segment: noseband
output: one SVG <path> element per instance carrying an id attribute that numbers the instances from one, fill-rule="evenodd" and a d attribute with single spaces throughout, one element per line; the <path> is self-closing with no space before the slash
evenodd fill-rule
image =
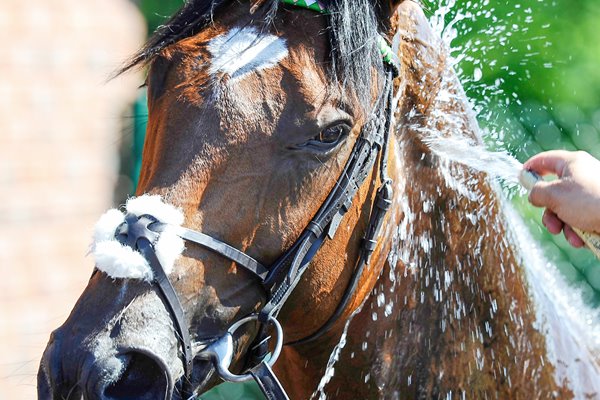
<path id="1" fill-rule="evenodd" d="M 226 334 L 200 351 L 195 357 L 212 360 L 219 374 L 223 379 L 236 382 L 255 379 L 268 400 L 282 400 L 288 397 L 271 369 L 271 365 L 276 361 L 283 342 L 283 333 L 277 315 L 307 269 L 326 238 L 333 239 L 343 217 L 349 209 L 357 192 L 374 169 L 379 171 L 380 185 L 371 208 L 369 223 L 360 247 L 359 258 L 343 296 L 335 311 L 322 327 L 308 337 L 287 344 L 299 344 L 313 341 L 328 331 L 343 314 L 377 245 L 384 218 L 393 201 L 392 181 L 387 174 L 388 146 L 393 115 L 393 81 L 399 72 L 399 61 L 390 49 L 383 54 L 386 75 L 382 92 L 375 104 L 373 113 L 363 127 L 343 170 L 334 187 L 316 214 L 296 241 L 273 265 L 267 267 L 245 253 L 215 238 L 200 232 L 181 227 L 169 226 L 181 238 L 201 246 L 239 265 L 251 273 L 262 286 L 267 296 L 267 302 L 258 313 L 247 316 L 230 327 Z M 139 252 L 146 258 L 154 276 L 153 284 L 157 285 L 172 318 L 182 347 L 184 373 L 181 396 L 185 399 L 193 397 L 192 387 L 193 353 L 191 340 L 182 305 L 155 252 L 154 245 L 167 226 L 150 215 L 138 216 L 129 213 L 115 233 L 117 240 Z M 243 324 L 257 321 L 261 324 L 259 332 L 250 350 L 253 367 L 245 375 L 235 375 L 228 371 L 233 357 L 233 335 Z M 274 352 L 268 357 L 269 326 L 273 326 L 277 333 L 277 341 Z"/>

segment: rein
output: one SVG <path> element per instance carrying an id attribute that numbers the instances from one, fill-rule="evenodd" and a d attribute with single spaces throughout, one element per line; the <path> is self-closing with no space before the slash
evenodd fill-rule
<path id="1" fill-rule="evenodd" d="M 183 307 L 156 254 L 154 246 L 162 232 L 168 227 L 183 239 L 199 245 L 239 265 L 251 273 L 262 286 L 267 296 L 267 302 L 259 312 L 248 316 L 233 324 L 224 335 L 208 345 L 197 354 L 198 358 L 212 361 L 221 378 L 228 381 L 240 382 L 255 379 L 268 400 L 287 400 L 288 396 L 270 368 L 276 361 L 283 344 L 283 331 L 277 319 L 277 315 L 307 269 L 326 238 L 333 239 L 343 217 L 349 209 L 356 194 L 375 167 L 379 172 L 380 185 L 371 208 L 369 223 L 360 247 L 359 257 L 343 296 L 335 311 L 323 326 L 309 336 L 286 344 L 293 345 L 311 342 L 328 332 L 343 314 L 377 245 L 384 218 L 391 205 L 393 196 L 392 181 L 387 174 L 388 146 L 394 109 L 393 100 L 393 79 L 399 75 L 399 61 L 384 39 L 380 37 L 380 47 L 386 75 L 383 89 L 374 106 L 374 111 L 362 129 L 342 173 L 325 201 L 295 243 L 272 265 L 267 267 L 245 253 L 217 239 L 203 233 L 186 228 L 173 226 L 162 223 L 152 216 L 128 214 L 115 233 L 117 241 L 140 252 L 148 262 L 154 275 L 153 284 L 157 285 L 174 323 L 182 349 L 184 376 L 182 380 L 182 399 L 194 398 L 192 387 L 193 353 L 188 324 L 185 320 Z M 234 351 L 233 337 L 240 327 L 251 322 L 260 323 L 259 332 L 250 350 L 250 358 L 255 366 L 248 369 L 248 373 L 241 375 L 232 374 L 229 370 Z M 277 333 L 275 349 L 269 358 L 269 326 L 274 327 Z M 283 0 L 284 3 L 302 6 L 303 1 Z"/>

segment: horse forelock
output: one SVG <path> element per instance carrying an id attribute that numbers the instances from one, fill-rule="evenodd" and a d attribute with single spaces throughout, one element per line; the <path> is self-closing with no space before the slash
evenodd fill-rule
<path id="1" fill-rule="evenodd" d="M 389 11 L 376 0 L 322 0 L 322 4 L 327 9 L 328 29 L 324 32 L 314 32 L 315 35 L 325 34 L 330 46 L 330 55 L 331 67 L 328 72 L 332 81 L 339 84 L 346 90 L 356 93 L 365 109 L 371 104 L 372 87 L 381 84 L 380 74 L 373 74 L 373 70 L 383 71 L 383 64 L 378 50 L 377 39 L 379 33 L 388 34 Z M 219 21 L 223 17 L 221 11 L 234 3 L 229 0 L 190 0 L 166 23 L 158 28 L 145 45 L 136 53 L 131 58 L 117 74 L 122 73 L 132 68 L 150 65 L 156 57 L 168 51 L 169 47 L 196 34 Z M 278 0 L 253 1 L 249 8 L 254 20 L 265 27 L 262 31 L 267 31 L 270 26 L 276 24 L 276 14 L 279 7 L 294 8 L 281 5 Z M 244 69 L 239 69 L 235 71 L 243 75 Z"/>

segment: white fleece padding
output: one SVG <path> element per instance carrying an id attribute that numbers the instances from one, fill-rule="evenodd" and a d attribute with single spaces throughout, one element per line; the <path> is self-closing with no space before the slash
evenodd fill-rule
<path id="1" fill-rule="evenodd" d="M 172 225 L 180 226 L 183 223 L 184 219 L 183 213 L 177 208 L 169 204 L 163 202 L 161 197 L 157 195 L 144 195 L 139 197 L 133 197 L 127 200 L 126 208 L 128 212 L 139 216 L 145 214 L 151 215 L 161 222 Z"/>
<path id="2" fill-rule="evenodd" d="M 152 280 L 153 274 L 147 261 L 140 253 L 127 246 L 122 245 L 114 237 L 116 229 L 125 219 L 125 214 L 117 209 L 111 209 L 101 216 L 95 226 L 91 251 L 98 269 L 104 272 L 112 278 Z M 181 226 L 184 219 L 183 213 L 178 209 L 162 201 L 161 197 L 156 195 L 145 195 L 128 199 L 126 206 L 126 212 L 140 216 L 146 214 L 151 215 L 161 222 L 174 226 Z M 172 271 L 174 263 L 184 250 L 184 241 L 168 227 L 160 235 L 159 239 L 155 246 L 156 255 L 167 275 Z"/>
<path id="3" fill-rule="evenodd" d="M 152 280 L 153 276 L 152 272 L 145 258 L 138 252 L 127 246 L 124 246 L 116 240 L 99 242 L 95 244 L 95 248 L 93 252 L 97 268 L 113 278 L 117 278 L 140 279 L 148 281 Z"/>
<path id="4" fill-rule="evenodd" d="M 116 209 L 110 209 L 102 215 L 98 221 L 95 226 L 92 247 L 92 252 L 97 243 L 107 241 L 114 240 L 114 234 L 117 228 L 124 220 L 124 216 L 122 212 Z"/>

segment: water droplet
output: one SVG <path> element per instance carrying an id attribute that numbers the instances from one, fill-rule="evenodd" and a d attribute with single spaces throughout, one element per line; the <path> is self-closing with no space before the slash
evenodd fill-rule
<path id="1" fill-rule="evenodd" d="M 393 308 L 393 304 L 391 301 L 390 303 L 386 305 L 384 311 L 384 315 L 385 317 L 389 317 L 392 313 Z"/>
<path id="2" fill-rule="evenodd" d="M 385 295 L 383 293 L 379 293 L 377 297 L 377 306 L 380 307 L 385 303 Z"/>

